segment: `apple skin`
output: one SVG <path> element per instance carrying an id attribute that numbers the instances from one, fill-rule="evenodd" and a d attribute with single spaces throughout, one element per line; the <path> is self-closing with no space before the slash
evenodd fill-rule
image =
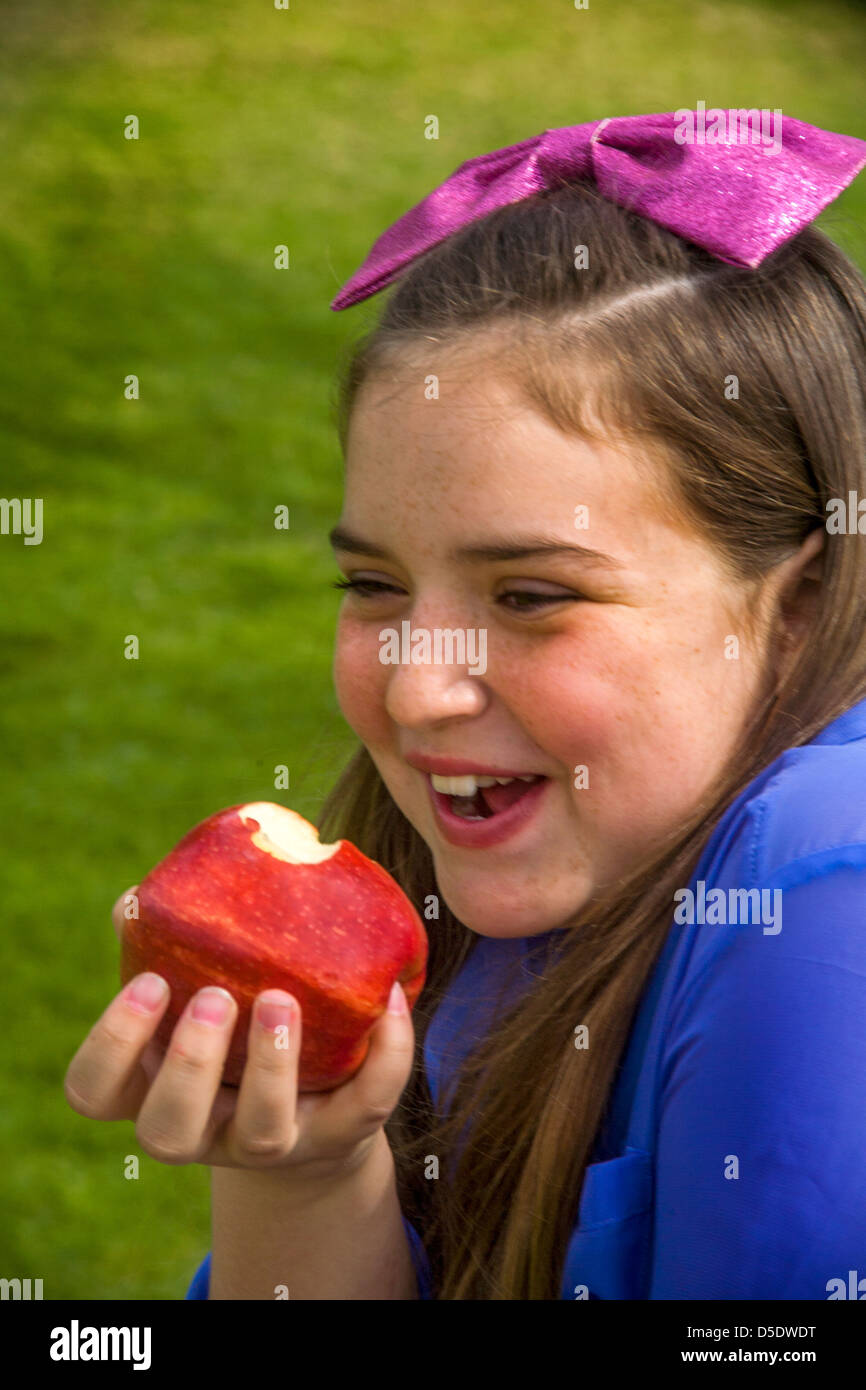
<path id="1" fill-rule="evenodd" d="M 190 997 L 205 985 L 222 985 L 237 1001 L 239 1012 L 222 1078 L 224 1084 L 238 1086 L 243 1072 L 252 1005 L 257 994 L 268 988 L 284 988 L 298 1000 L 303 1015 L 298 1080 L 299 1092 L 333 1090 L 357 1072 L 368 1053 L 370 1030 L 386 1008 L 393 980 L 401 981 L 410 1010 L 423 989 L 429 941 L 419 916 L 393 877 L 348 841 L 341 840 L 334 855 L 320 863 L 288 863 L 252 843 L 258 822 L 241 820 L 242 805 L 220 811 L 192 829 L 144 879 L 137 890 L 139 918 L 124 921 L 120 977 L 124 984 L 146 969 L 163 976 L 171 989 L 170 1003 L 154 1039 L 164 1050 Z"/>

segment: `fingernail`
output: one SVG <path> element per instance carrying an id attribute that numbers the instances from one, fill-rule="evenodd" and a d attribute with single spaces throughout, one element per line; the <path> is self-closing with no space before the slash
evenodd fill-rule
<path id="1" fill-rule="evenodd" d="M 191 1013 L 193 1019 L 217 1026 L 223 1025 L 227 1020 L 231 1011 L 232 1001 L 231 997 L 227 991 L 220 987 L 207 987 L 199 992 L 195 997 Z"/>
<path id="2" fill-rule="evenodd" d="M 405 996 L 399 981 L 395 981 L 392 986 L 388 1003 L 388 1011 L 392 1013 L 399 1014 L 404 1012 L 406 1008 Z"/>
<path id="3" fill-rule="evenodd" d="M 164 999 L 168 988 L 165 979 L 152 972 L 145 972 L 134 979 L 127 987 L 124 993 L 125 1001 L 139 1012 L 154 1013 Z"/>
<path id="4" fill-rule="evenodd" d="M 280 990 L 265 991 L 259 998 L 257 1005 L 257 1018 L 260 1025 L 265 1031 L 274 1031 L 279 1028 L 290 1027 L 294 1018 L 294 1008 L 291 996 Z"/>

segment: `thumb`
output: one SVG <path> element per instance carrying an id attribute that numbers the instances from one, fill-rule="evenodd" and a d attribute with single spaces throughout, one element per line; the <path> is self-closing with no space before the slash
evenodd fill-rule
<path id="1" fill-rule="evenodd" d="M 414 1054 L 414 1029 L 411 1012 L 405 992 L 399 980 L 394 980 L 388 1002 L 385 1010 L 377 1021 L 370 1038 L 370 1051 L 375 1051 L 380 1056 L 390 1053 L 396 1053 L 398 1058 L 406 1052 L 411 1058 Z"/>
<path id="2" fill-rule="evenodd" d="M 360 1070 L 348 1085 L 353 1090 L 355 1099 L 367 1111 L 382 1118 L 390 1114 L 396 1105 L 411 1076 L 415 1053 L 415 1034 L 410 1011 L 401 985 L 395 980 L 387 1006 L 370 1033 L 368 1052 Z"/>

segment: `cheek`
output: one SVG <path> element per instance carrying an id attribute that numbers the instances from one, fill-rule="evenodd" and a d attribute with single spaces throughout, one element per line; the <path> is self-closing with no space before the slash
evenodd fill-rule
<path id="1" fill-rule="evenodd" d="M 616 830 L 664 826 L 699 795 L 728 752 L 728 682 L 735 663 L 725 663 L 720 656 L 721 646 L 694 625 L 684 624 L 673 632 L 663 626 L 592 633 L 592 640 L 554 642 L 512 671 L 505 700 L 531 738 L 558 764 L 571 770 L 586 766 L 589 780 L 583 789 L 574 789 L 575 803 L 602 817 L 609 811 Z"/>
<path id="2" fill-rule="evenodd" d="M 623 733 L 632 729 L 656 687 L 653 677 L 653 662 L 644 644 L 637 643 L 637 649 L 614 634 L 599 631 L 577 635 L 573 632 L 517 655 L 503 669 L 500 690 L 505 704 L 533 740 L 561 763 L 584 762 L 619 743 Z"/>
<path id="3" fill-rule="evenodd" d="M 591 684 L 577 675 L 562 672 L 559 678 L 539 686 L 535 699 L 529 697 L 519 717 L 529 736 L 559 764 L 574 771 L 577 765 L 596 765 L 610 758 L 611 748 L 616 746 L 618 733 L 625 725 L 625 716 L 615 691 L 610 688 Z"/>
<path id="4" fill-rule="evenodd" d="M 384 703 L 387 668 L 378 660 L 379 645 L 369 627 L 341 617 L 337 627 L 333 668 L 333 677 L 338 703 L 345 720 L 363 741 L 374 741 L 375 732 L 387 722 Z"/>

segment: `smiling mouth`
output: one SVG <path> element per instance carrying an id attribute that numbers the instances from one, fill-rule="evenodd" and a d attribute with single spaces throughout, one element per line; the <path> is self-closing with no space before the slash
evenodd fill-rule
<path id="1" fill-rule="evenodd" d="M 528 775 L 509 779 L 481 778 L 476 779 L 431 777 L 433 789 L 440 794 L 448 797 L 452 813 L 459 818 L 468 821 L 479 821 L 489 819 L 507 810 L 523 797 L 534 785 L 546 779 L 541 776 Z M 472 788 L 461 786 L 456 790 L 455 783 L 475 782 Z"/>

